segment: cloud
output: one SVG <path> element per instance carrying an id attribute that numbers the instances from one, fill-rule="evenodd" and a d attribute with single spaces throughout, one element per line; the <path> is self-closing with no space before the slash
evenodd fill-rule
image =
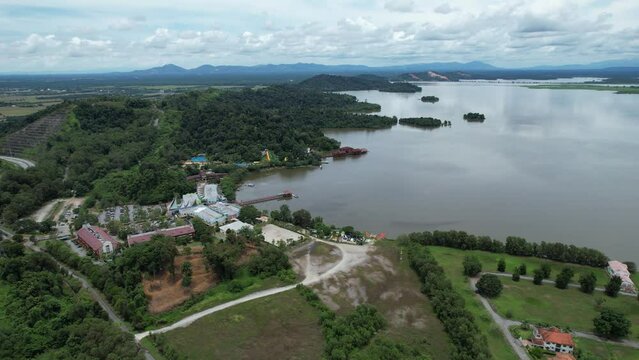
<path id="1" fill-rule="evenodd" d="M 77 37 L 74 37 L 69 40 L 68 44 L 67 49 L 69 56 L 73 57 L 77 57 L 94 56 L 106 53 L 111 51 L 111 47 L 112 43 L 110 40 L 97 40 L 85 39 Z"/>
<path id="2" fill-rule="evenodd" d="M 18 41 L 16 44 L 20 52 L 34 54 L 45 49 L 56 48 L 61 45 L 60 41 L 56 39 L 56 36 L 52 34 L 46 35 L 40 35 L 35 33 L 29 35 L 26 39 L 22 41 Z"/>
<path id="3" fill-rule="evenodd" d="M 109 24 L 109 29 L 113 30 L 122 31 L 126 31 L 134 29 L 145 22 L 146 22 L 146 17 L 142 16 L 138 16 L 134 17 L 119 18 L 114 20 Z"/>
<path id="4" fill-rule="evenodd" d="M 387 11 L 388 10 L 396 12 L 410 12 L 414 11 L 415 7 L 415 4 L 413 0 L 390 0 L 385 2 L 384 7 Z"/>
<path id="5" fill-rule="evenodd" d="M 434 12 L 440 14 L 445 14 L 443 15 L 449 14 L 458 10 L 457 8 L 453 7 L 448 3 L 443 3 L 434 8 Z"/>

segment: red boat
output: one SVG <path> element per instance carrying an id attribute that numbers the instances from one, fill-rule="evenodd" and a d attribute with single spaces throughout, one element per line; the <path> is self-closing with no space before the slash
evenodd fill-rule
<path id="1" fill-rule="evenodd" d="M 366 154 L 368 150 L 364 148 L 362 148 L 342 147 L 332 152 L 331 156 L 335 158 L 336 157 L 354 156 Z"/>

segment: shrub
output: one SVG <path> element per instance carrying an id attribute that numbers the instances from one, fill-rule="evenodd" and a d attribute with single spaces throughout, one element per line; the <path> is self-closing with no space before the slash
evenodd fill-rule
<path id="1" fill-rule="evenodd" d="M 463 271 L 464 275 L 471 277 L 473 277 L 480 273 L 482 271 L 482 267 L 481 263 L 477 257 L 471 256 L 465 256 L 463 262 Z"/>
<path id="2" fill-rule="evenodd" d="M 581 275 L 579 280 L 580 286 L 580 290 L 585 293 L 590 294 L 594 292 L 596 284 L 596 277 L 594 273 L 590 272 L 589 274 L 583 274 Z"/>
<path id="3" fill-rule="evenodd" d="M 476 287 L 479 294 L 483 296 L 491 298 L 496 297 L 502 292 L 503 286 L 497 275 L 491 274 L 484 274 L 477 283 Z"/>
<path id="4" fill-rule="evenodd" d="M 519 274 L 522 275 L 526 275 L 527 273 L 527 269 L 526 264 L 524 264 L 522 263 L 519 268 Z"/>
<path id="5" fill-rule="evenodd" d="M 506 263 L 504 258 L 501 258 L 498 263 L 497 270 L 499 272 L 505 272 L 506 268 Z"/>
<path id="6" fill-rule="evenodd" d="M 519 282 L 520 280 L 520 276 L 519 272 L 520 270 L 516 268 L 512 274 L 512 280 L 516 282 Z"/>
<path id="7" fill-rule="evenodd" d="M 622 338 L 628 335 L 630 331 L 631 322 L 621 313 L 615 310 L 608 308 L 603 308 L 599 315 L 593 321 L 595 332 L 597 335 L 608 338 Z"/>
<path id="8" fill-rule="evenodd" d="M 560 274 L 558 274 L 555 282 L 555 286 L 560 289 L 566 289 L 571 280 L 574 275 L 574 272 L 569 268 L 563 268 Z"/>
<path id="9" fill-rule="evenodd" d="M 542 269 L 536 269 L 535 271 L 534 269 L 533 283 L 536 285 L 542 285 L 544 278 L 544 273 Z"/>
<path id="10" fill-rule="evenodd" d="M 622 281 L 620 277 L 616 276 L 613 276 L 608 283 L 605 288 L 605 292 L 608 296 L 615 297 L 617 296 L 621 288 Z"/>
<path id="11" fill-rule="evenodd" d="M 543 265 L 542 263 L 541 269 L 543 273 L 543 278 L 545 279 L 549 279 L 551 275 L 552 270 L 550 265 L 546 263 L 544 263 Z"/>

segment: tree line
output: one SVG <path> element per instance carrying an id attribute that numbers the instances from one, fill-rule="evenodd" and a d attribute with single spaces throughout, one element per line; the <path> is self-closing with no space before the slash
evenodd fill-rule
<path id="1" fill-rule="evenodd" d="M 599 251 L 594 249 L 559 243 L 550 243 L 546 242 L 536 243 L 528 242 L 525 238 L 508 236 L 505 243 L 487 236 L 478 236 L 461 231 L 436 231 L 416 232 L 404 235 L 397 238 L 425 245 L 443 246 L 465 250 L 477 250 L 521 256 L 530 256 L 562 262 L 597 267 L 606 267 L 609 258 Z"/>

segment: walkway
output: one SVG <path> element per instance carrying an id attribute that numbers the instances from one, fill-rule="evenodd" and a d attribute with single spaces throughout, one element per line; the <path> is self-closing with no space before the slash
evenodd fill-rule
<path id="1" fill-rule="evenodd" d="M 340 261 L 334 266 L 323 273 L 319 273 L 311 269 L 310 261 L 307 261 L 307 265 L 305 273 L 305 279 L 300 284 L 307 285 L 311 285 L 329 277 L 337 273 L 346 271 L 359 264 L 366 256 L 369 246 L 361 246 L 338 243 L 329 242 L 316 238 L 312 239 L 316 241 L 327 243 L 338 248 L 342 255 Z M 270 289 L 265 290 L 247 295 L 243 297 L 202 311 L 191 315 L 171 325 L 158 329 L 135 334 L 136 341 L 140 341 L 151 334 L 159 333 L 163 333 L 180 328 L 187 327 L 195 321 L 201 318 L 214 313 L 242 303 L 288 291 L 295 288 L 297 284 Z M 307 256 L 310 256 L 310 244 L 309 247 L 309 252 Z"/>
<path id="2" fill-rule="evenodd" d="M 5 161 L 10 162 L 24 169 L 31 168 L 29 167 L 33 167 L 36 165 L 32 161 L 20 158 L 8 156 L 0 156 L 0 159 Z"/>

